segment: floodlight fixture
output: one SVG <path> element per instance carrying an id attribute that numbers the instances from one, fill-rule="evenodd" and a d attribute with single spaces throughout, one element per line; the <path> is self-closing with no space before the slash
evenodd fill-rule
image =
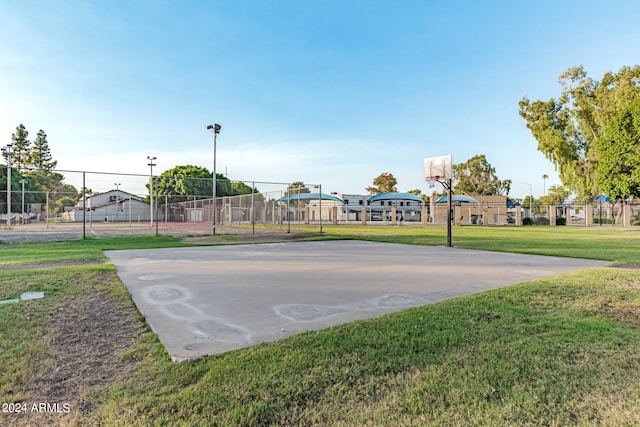
<path id="1" fill-rule="evenodd" d="M 207 130 L 214 130 L 215 134 L 219 134 L 221 129 L 221 125 L 217 124 L 212 124 L 214 125 L 209 125 L 207 126 Z"/>

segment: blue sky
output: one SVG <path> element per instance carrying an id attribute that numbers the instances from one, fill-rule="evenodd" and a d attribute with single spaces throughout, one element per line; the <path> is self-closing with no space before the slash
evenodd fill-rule
<path id="1" fill-rule="evenodd" d="M 484 153 L 500 178 L 513 180 L 511 196 L 524 197 L 531 190 L 536 198 L 543 194 L 543 174 L 549 175 L 547 186 L 560 183 L 552 165 L 539 151 L 517 110 L 520 98 L 547 99 L 560 96 L 559 74 L 573 66 L 583 65 L 589 76 L 597 80 L 606 72 L 638 64 L 640 2 L 634 1 L 412 1 L 214 1 L 0 1 L 0 146 L 8 143 L 17 125 L 23 122 L 32 136 L 44 128 L 59 169 L 148 174 L 146 155 L 156 155 L 159 172 L 178 165 L 191 164 L 213 169 L 213 141 L 206 124 L 222 124 L 217 146 L 217 169 L 233 180 L 320 183 L 324 192 L 362 193 L 382 171 L 395 175 L 400 192 L 416 188 L 432 193 L 423 178 L 423 158 L 451 154 L 455 164 Z"/>

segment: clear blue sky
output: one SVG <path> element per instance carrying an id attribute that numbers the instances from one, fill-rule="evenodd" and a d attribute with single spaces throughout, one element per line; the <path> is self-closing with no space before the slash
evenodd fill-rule
<path id="1" fill-rule="evenodd" d="M 638 64 L 640 2 L 634 1 L 401 1 L 349 0 L 332 1 L 264 0 L 244 1 L 24 1 L 0 0 L 0 146 L 8 143 L 17 125 L 23 122 L 32 136 L 44 128 L 59 169 L 148 174 L 146 155 L 156 155 L 159 172 L 187 163 L 213 169 L 213 141 L 206 125 L 219 122 L 223 129 L 218 138 L 217 169 L 233 180 L 321 183 L 325 192 L 362 193 L 382 171 L 395 175 L 400 192 L 416 188 L 431 193 L 423 178 L 423 158 L 451 154 L 458 164 L 477 154 L 485 154 L 500 178 L 513 180 L 511 196 L 524 197 L 531 187 L 535 198 L 543 194 L 543 173 L 550 176 L 546 186 L 560 183 L 551 163 L 545 159 L 518 113 L 518 102 L 523 96 L 545 100 L 561 94 L 557 76 L 572 66 L 583 65 L 589 76 L 597 80 L 606 72 Z"/>

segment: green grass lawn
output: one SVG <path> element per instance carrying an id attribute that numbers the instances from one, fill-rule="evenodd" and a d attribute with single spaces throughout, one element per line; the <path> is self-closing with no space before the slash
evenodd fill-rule
<path id="1" fill-rule="evenodd" d="M 640 426 L 640 269 L 591 268 L 547 278 L 303 334 L 270 343 L 179 364 L 172 363 L 154 334 L 143 326 L 134 343 L 119 350 L 117 360 L 123 375 L 115 375 L 107 388 L 87 388 L 79 397 L 90 410 L 53 416 L 58 425 L 265 425 L 439 425 L 446 426 L 581 425 Z M 35 395 L 41 370 L 55 369 L 56 359 L 50 350 L 52 319 L 78 295 L 96 291 L 109 292 L 111 302 L 136 310 L 111 264 L 17 271 L 0 270 L 0 299 L 14 298 L 25 290 L 45 290 L 47 299 L 0 306 L 0 403 L 20 399 L 27 402 Z M 640 263 L 640 233 L 637 229 L 548 227 L 491 228 L 455 227 L 453 245 L 468 248 L 602 259 L 622 263 Z M 13 264 L 102 258 L 101 250 L 180 245 L 174 238 L 131 238 L 77 242 L 0 245 L 0 261 Z M 325 238 L 355 238 L 399 243 L 445 245 L 445 227 L 324 227 Z M 0 423 L 13 426 L 11 415 L 1 414 Z"/>
<path id="2" fill-rule="evenodd" d="M 452 227 L 452 243 L 454 247 L 484 250 L 595 259 L 623 262 L 640 263 L 640 228 L 600 227 L 481 227 L 462 226 L 464 227 Z M 333 238 L 344 238 L 424 245 L 434 245 L 445 246 L 447 241 L 447 231 L 445 226 L 424 227 L 404 226 L 389 227 L 369 226 L 323 226 L 323 232 Z"/>
<path id="3" fill-rule="evenodd" d="M 29 264 L 43 264 L 61 262 L 101 260 L 107 260 L 102 250 L 121 249 L 156 248 L 181 246 L 180 240 L 174 237 L 162 236 L 148 236 L 144 237 L 132 237 L 55 241 L 43 243 L 29 242 L 19 244 L 13 243 L 0 244 L 0 267 L 7 266 Z"/>

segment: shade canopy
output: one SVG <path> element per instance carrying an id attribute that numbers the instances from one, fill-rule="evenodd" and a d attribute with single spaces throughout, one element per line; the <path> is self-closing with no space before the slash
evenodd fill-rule
<path id="1" fill-rule="evenodd" d="M 296 201 L 310 201 L 322 199 L 323 200 L 338 201 L 336 202 L 345 203 L 342 199 L 323 193 L 295 193 L 292 192 L 291 194 L 284 196 L 278 200 L 279 202 Z"/>
<path id="2" fill-rule="evenodd" d="M 610 197 L 603 194 L 603 195 L 598 196 L 595 200 L 597 202 L 608 202 L 612 200 Z"/>
<path id="3" fill-rule="evenodd" d="M 385 200 L 407 200 L 420 202 L 424 203 L 424 200 L 420 197 L 414 194 L 410 193 L 386 192 L 371 196 L 367 200 L 371 202 Z"/>

